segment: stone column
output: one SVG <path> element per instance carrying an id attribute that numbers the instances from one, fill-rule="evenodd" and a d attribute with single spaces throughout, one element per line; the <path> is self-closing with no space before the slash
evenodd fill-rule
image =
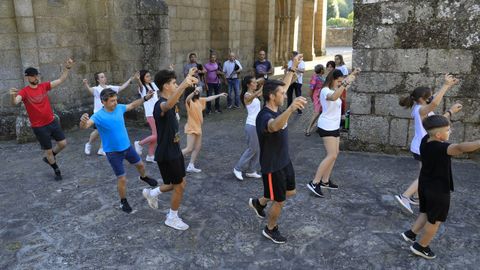
<path id="1" fill-rule="evenodd" d="M 317 0 L 315 7 L 314 14 L 314 56 L 321 56 L 326 54 L 326 34 L 327 26 L 326 22 L 327 10 L 327 0 Z"/>
<path id="2" fill-rule="evenodd" d="M 267 55 L 267 59 L 275 59 L 275 0 L 269 0 L 265 1 L 256 1 L 256 16 L 255 39 L 255 52 L 258 52 L 260 50 L 265 50 Z"/>
<path id="3" fill-rule="evenodd" d="M 309 61 L 313 60 L 314 55 L 313 48 L 313 44 L 314 22 L 314 10 L 317 0 L 305 0 L 303 3 L 303 11 L 302 18 L 303 16 L 301 31 L 302 29 L 302 39 L 300 51 L 303 53 L 305 61 Z"/>

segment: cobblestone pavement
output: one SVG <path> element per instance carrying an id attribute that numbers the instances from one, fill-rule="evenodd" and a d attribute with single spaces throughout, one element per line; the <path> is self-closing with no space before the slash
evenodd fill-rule
<path id="1" fill-rule="evenodd" d="M 120 211 L 115 178 L 105 157 L 85 156 L 82 151 L 90 131 L 67 131 L 68 148 L 57 157 L 64 176 L 64 181 L 54 182 L 52 171 L 40 159 L 41 151 L 36 143 L 18 145 L 13 142 L 0 142 L 0 182 L 0 269 L 343 269 L 440 269 L 444 268 L 473 269 L 480 264 L 479 251 L 480 242 L 479 225 L 480 198 L 475 195 L 480 189 L 478 164 L 470 161 L 455 161 L 453 167 L 457 190 L 453 193 L 450 216 L 430 246 L 439 256 L 434 261 L 428 261 L 413 256 L 399 235 L 414 221 L 415 216 L 404 213 L 392 196 L 403 190 L 417 176 L 417 163 L 409 156 L 394 156 L 364 153 L 341 152 L 334 169 L 333 178 L 340 186 L 339 191 L 328 191 L 323 199 L 312 196 L 306 188 L 325 152 L 319 136 L 305 137 L 302 132 L 309 113 L 300 116 L 294 115 L 289 124 L 290 149 L 297 180 L 297 195 L 287 202 L 279 222 L 281 231 L 289 239 L 285 245 L 275 245 L 260 234 L 266 221 L 259 220 L 247 204 L 247 199 L 262 194 L 261 181 L 250 179 L 240 182 L 234 179 L 232 169 L 245 147 L 244 128 L 245 109 L 206 116 L 203 148 L 197 165 L 204 172 L 187 175 L 187 187 L 180 213 L 191 229 L 183 232 L 173 230 L 163 224 L 169 205 L 170 194 L 160 194 L 159 210 L 150 209 L 140 193 L 145 184 L 136 179 L 138 175 L 132 166 L 127 166 L 128 186 L 128 198 L 136 213 L 128 215 Z M 132 142 L 148 134 L 148 129 L 129 127 Z M 160 178 L 158 168 L 153 164 L 147 164 L 148 175 Z"/>

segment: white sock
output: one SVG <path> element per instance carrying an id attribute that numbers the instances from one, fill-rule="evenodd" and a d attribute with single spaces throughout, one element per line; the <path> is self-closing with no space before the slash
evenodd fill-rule
<path id="1" fill-rule="evenodd" d="M 150 196 L 157 196 L 162 193 L 159 187 L 155 188 L 150 190 Z"/>
<path id="2" fill-rule="evenodd" d="M 170 208 L 169 216 L 174 217 L 178 217 L 178 211 L 179 210 L 175 211 L 171 209 Z"/>

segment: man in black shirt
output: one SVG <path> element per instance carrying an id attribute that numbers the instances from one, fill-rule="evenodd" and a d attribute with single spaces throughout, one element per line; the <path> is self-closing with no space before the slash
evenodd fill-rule
<path id="1" fill-rule="evenodd" d="M 157 147 L 155 153 L 155 159 L 157 163 L 165 185 L 152 189 L 144 189 L 143 194 L 151 208 L 158 208 L 158 195 L 164 192 L 174 191 L 171 198 L 171 208 L 166 219 L 165 224 L 178 230 L 185 230 L 189 228 L 178 215 L 178 211 L 183 196 L 185 185 L 186 185 L 184 159 L 179 144 L 180 138 L 178 125 L 178 121 L 176 115 L 176 105 L 178 101 L 187 87 L 198 83 L 198 79 L 193 76 L 197 70 L 194 66 L 190 70 L 184 81 L 178 86 L 176 82 L 176 76 L 174 71 L 170 70 L 161 70 L 155 76 L 155 84 L 160 88 L 160 96 L 158 102 L 155 104 L 153 114 L 155 121 L 157 133 Z"/>
<path id="2" fill-rule="evenodd" d="M 285 76 L 284 81 L 272 80 L 267 80 L 263 88 L 263 96 L 265 105 L 258 115 L 256 121 L 257 134 L 259 139 L 260 151 L 260 160 L 264 189 L 264 196 L 258 199 L 249 198 L 249 205 L 254 209 L 257 216 L 264 218 L 265 214 L 264 209 L 269 201 L 273 201 L 270 211 L 267 225 L 264 229 L 262 233 L 265 237 L 276 243 L 286 243 L 286 238 L 281 235 L 278 229 L 277 222 L 284 204 L 285 198 L 295 194 L 295 177 L 293 167 L 289 156 L 288 147 L 288 133 L 287 126 L 290 115 L 297 109 L 303 109 L 307 102 L 304 97 L 297 97 L 287 109 L 283 113 L 280 109 L 284 102 L 286 92 L 301 59 L 303 55 L 299 54 L 294 59 L 291 71 Z"/>
<path id="3" fill-rule="evenodd" d="M 258 80 L 258 78 L 264 78 L 266 81 L 268 78 L 268 76 L 273 75 L 273 67 L 270 62 L 266 58 L 266 54 L 264 50 L 260 50 L 258 54 L 258 60 L 254 62 L 254 66 L 253 64 L 255 76 Z"/>
<path id="4" fill-rule="evenodd" d="M 447 142 L 450 135 L 450 122 L 445 116 L 439 115 L 433 115 L 426 118 L 423 122 L 423 126 L 428 133 L 422 140 L 420 147 L 420 152 L 422 159 L 422 165 L 419 177 L 419 185 L 418 190 L 420 205 L 420 214 L 410 230 L 402 233 L 402 237 L 407 241 L 414 244 L 409 249 L 416 255 L 421 256 L 427 259 L 434 259 L 436 256 L 428 246 L 438 230 L 441 223 L 446 221 L 449 209 L 450 201 L 450 192 L 454 191 L 451 169 L 451 156 L 474 151 L 480 148 L 480 140 L 472 142 L 465 142 L 457 144 L 451 144 Z M 420 240 L 416 243 L 416 237 L 422 230 L 424 233 Z"/>

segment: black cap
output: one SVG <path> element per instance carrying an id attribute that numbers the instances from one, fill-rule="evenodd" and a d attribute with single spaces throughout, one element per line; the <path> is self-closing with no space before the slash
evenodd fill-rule
<path id="1" fill-rule="evenodd" d="M 26 69 L 24 73 L 25 73 L 25 76 L 35 76 L 40 74 L 36 68 L 30 67 Z"/>

